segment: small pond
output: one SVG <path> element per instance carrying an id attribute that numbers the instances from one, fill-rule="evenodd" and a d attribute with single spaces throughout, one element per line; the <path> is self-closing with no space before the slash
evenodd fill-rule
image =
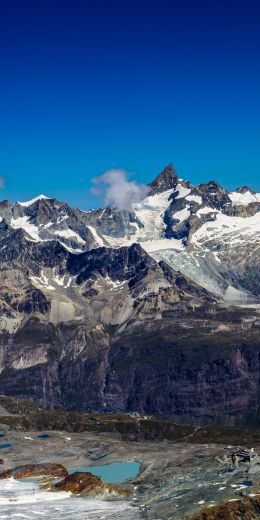
<path id="1" fill-rule="evenodd" d="M 5 444 L 0 444 L 0 449 L 4 449 L 9 448 L 13 445 L 7 443 Z"/>
<path id="2" fill-rule="evenodd" d="M 74 468 L 67 471 L 71 474 L 77 471 L 90 472 L 95 475 L 99 477 L 103 480 L 108 483 L 117 483 L 126 481 L 135 478 L 139 474 L 141 466 L 141 462 L 131 461 L 121 461 L 123 462 L 114 463 L 107 465 L 83 467 Z"/>
<path id="3" fill-rule="evenodd" d="M 39 439 L 46 439 L 50 437 L 48 434 L 41 434 L 37 436 Z"/>

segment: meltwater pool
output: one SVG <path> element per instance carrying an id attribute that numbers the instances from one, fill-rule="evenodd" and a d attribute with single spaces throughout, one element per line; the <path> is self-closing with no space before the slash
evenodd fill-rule
<path id="1" fill-rule="evenodd" d="M 99 477 L 103 480 L 108 483 L 117 483 L 126 481 L 134 478 L 140 473 L 141 463 L 136 461 L 121 461 L 121 462 L 98 466 L 93 466 L 79 467 L 68 470 L 69 474 L 71 474 L 77 471 L 90 472 L 95 475 Z"/>

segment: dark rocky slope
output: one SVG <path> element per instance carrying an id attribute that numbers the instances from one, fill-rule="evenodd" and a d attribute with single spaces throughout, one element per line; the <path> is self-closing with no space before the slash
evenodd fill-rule
<path id="1" fill-rule="evenodd" d="M 114 331 L 109 327 L 98 325 L 90 330 L 88 324 L 70 324 L 57 326 L 30 321 L 12 337 L 6 335 L 1 337 L 1 348 L 5 366 L 0 376 L 0 393 L 35 399 L 47 407 L 62 407 L 73 410 L 108 412 L 136 410 L 156 415 L 170 416 L 178 422 L 198 424 L 259 425 L 259 409 L 257 397 L 259 390 L 259 355 L 260 351 L 259 328 L 254 322 L 248 323 L 246 316 L 233 315 L 223 328 L 223 315 L 216 313 L 213 318 L 204 311 L 202 316 L 170 317 L 135 327 L 130 327 L 121 332 Z M 14 368 L 14 359 L 32 359 L 32 366 Z M 40 363 L 33 362 L 37 353 Z"/>

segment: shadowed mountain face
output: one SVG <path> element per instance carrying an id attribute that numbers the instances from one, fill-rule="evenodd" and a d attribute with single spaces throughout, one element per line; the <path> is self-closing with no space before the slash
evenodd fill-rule
<path id="1" fill-rule="evenodd" d="M 119 411 L 138 410 L 196 424 L 257 424 L 259 379 L 260 318 L 258 312 L 260 286 L 259 265 L 260 195 L 245 186 L 230 194 L 214 181 L 196 186 L 180 179 L 170 164 L 150 185 L 151 191 L 144 200 L 123 211 L 113 208 L 84 212 L 42 195 L 28 202 L 12 204 L 4 200 L 0 205 L 0 393 L 36 399 L 47 407 L 60 406 L 73 409 L 103 411 Z"/>

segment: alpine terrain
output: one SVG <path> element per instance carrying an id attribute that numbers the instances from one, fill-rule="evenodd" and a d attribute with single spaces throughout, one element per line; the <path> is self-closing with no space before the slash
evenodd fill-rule
<path id="1" fill-rule="evenodd" d="M 74 209 L 62 202 L 41 195 L 30 201 L 12 204 L 5 200 L 0 203 L 0 393 L 37 400 L 43 407 L 96 412 L 118 412 L 137 411 L 171 418 L 177 422 L 201 425 L 259 425 L 260 357 L 260 194 L 244 186 L 231 193 L 214 181 L 196 186 L 177 177 L 174 167 L 170 165 L 150 184 L 148 196 L 125 211 L 110 207 L 89 211 Z"/>

